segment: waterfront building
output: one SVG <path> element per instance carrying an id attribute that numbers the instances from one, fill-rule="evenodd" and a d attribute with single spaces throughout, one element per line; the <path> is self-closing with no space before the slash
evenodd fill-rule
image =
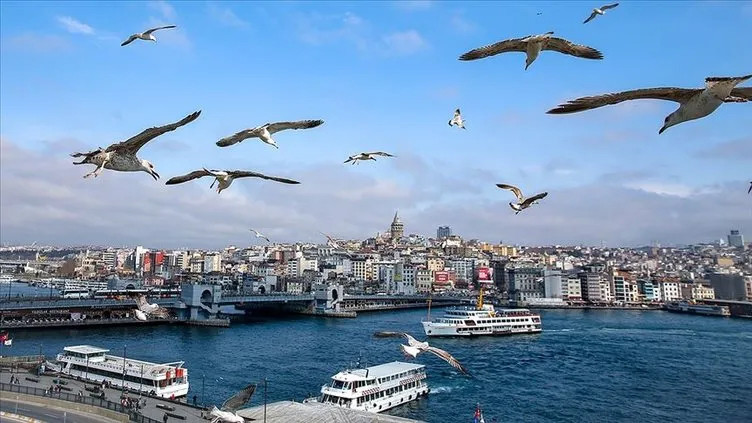
<path id="1" fill-rule="evenodd" d="M 709 285 L 698 282 L 692 283 L 682 283 L 680 287 L 681 291 L 681 298 L 684 299 L 700 300 L 707 299 L 715 299 L 715 292 L 713 287 Z"/>
<path id="2" fill-rule="evenodd" d="M 423 267 L 418 267 L 415 271 L 415 277 L 416 291 L 421 294 L 427 294 L 432 292 L 432 286 L 433 276 L 431 271 Z"/>
<path id="3" fill-rule="evenodd" d="M 547 269 L 543 271 L 544 287 L 544 294 L 545 298 L 554 298 L 561 299 L 565 298 L 565 292 L 567 287 L 562 281 L 562 274 L 560 269 Z"/>
<path id="4" fill-rule="evenodd" d="M 659 283 L 659 287 L 661 292 L 661 297 L 664 302 L 674 301 L 681 299 L 681 295 L 680 286 L 678 281 L 673 281 L 665 280 Z"/>
<path id="5" fill-rule="evenodd" d="M 391 240 L 394 241 L 399 241 L 404 235 L 404 226 L 398 215 L 396 211 L 390 228 Z"/>
<path id="6" fill-rule="evenodd" d="M 438 240 L 449 238 L 452 234 L 451 228 L 448 226 L 439 226 L 437 230 L 437 239 L 440 239 Z"/>
<path id="7" fill-rule="evenodd" d="M 613 293 L 613 299 L 618 302 L 627 303 L 633 303 L 639 301 L 639 291 L 636 283 L 633 279 L 632 275 L 628 272 L 613 269 L 609 276 L 610 288 Z"/>
<path id="8" fill-rule="evenodd" d="M 744 280 L 745 280 L 746 300 L 748 301 L 752 301 L 752 276 L 746 276 Z"/>
<path id="9" fill-rule="evenodd" d="M 374 267 L 371 259 L 357 258 L 352 260 L 352 275 L 355 280 L 360 280 L 371 281 L 375 279 L 373 276 L 374 271 Z"/>
<path id="10" fill-rule="evenodd" d="M 639 300 L 645 302 L 660 301 L 659 294 L 653 282 L 648 280 L 639 280 L 637 281 Z"/>
<path id="11" fill-rule="evenodd" d="M 610 284 L 603 273 L 605 267 L 601 265 L 589 265 L 584 267 L 583 271 L 578 274 L 581 284 L 581 289 L 583 300 L 592 303 L 607 303 L 612 301 L 612 294 L 610 288 Z"/>
<path id="12" fill-rule="evenodd" d="M 740 274 L 721 273 L 717 272 L 708 275 L 709 284 L 715 289 L 715 297 L 718 299 L 731 300 L 741 300 L 743 301 L 747 299 L 747 288 L 745 282 L 745 278 Z"/>
<path id="13" fill-rule="evenodd" d="M 542 298 L 545 296 L 543 280 L 543 269 L 538 267 L 519 266 L 512 266 L 506 268 L 508 288 L 510 299 L 517 301 L 527 301 L 534 298 Z"/>
<path id="14" fill-rule="evenodd" d="M 581 284 L 580 279 L 575 276 L 566 276 L 566 299 L 571 302 L 577 302 L 582 301 Z"/>
<path id="15" fill-rule="evenodd" d="M 740 248 L 744 248 L 744 239 L 742 234 L 740 234 L 739 230 L 731 230 L 728 236 L 727 235 L 728 241 L 728 245 L 732 247 Z"/>

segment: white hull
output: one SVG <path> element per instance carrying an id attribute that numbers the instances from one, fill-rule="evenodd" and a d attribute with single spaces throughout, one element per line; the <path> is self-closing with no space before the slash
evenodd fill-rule
<path id="1" fill-rule="evenodd" d="M 519 334 L 529 334 L 542 332 L 542 328 L 536 327 L 532 324 L 523 326 L 479 325 L 473 326 L 457 325 L 429 322 L 423 321 L 422 325 L 427 336 L 501 336 Z"/>
<path id="2" fill-rule="evenodd" d="M 63 365 L 61 369 L 60 364 L 53 363 L 49 363 L 49 367 L 54 370 L 69 376 L 100 384 L 105 381 L 112 386 L 122 388 L 123 386 L 132 392 L 140 392 L 147 394 L 153 391 L 159 396 L 165 398 L 170 398 L 173 394 L 175 398 L 187 396 L 188 390 L 188 384 L 183 384 L 168 386 L 164 388 L 158 387 L 151 385 L 152 381 L 144 378 L 143 383 L 126 380 L 124 386 L 122 378 L 118 378 L 113 376 L 107 376 L 94 373 L 95 368 L 90 368 L 88 373 L 86 370 L 82 371 L 71 369 L 69 365 Z"/>

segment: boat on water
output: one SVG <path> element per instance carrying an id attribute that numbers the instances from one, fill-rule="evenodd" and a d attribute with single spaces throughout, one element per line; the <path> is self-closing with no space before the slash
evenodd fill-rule
<path id="1" fill-rule="evenodd" d="M 126 388 L 130 391 L 148 393 L 165 398 L 175 398 L 187 396 L 189 386 L 187 369 L 183 367 L 184 361 L 161 364 L 116 356 L 108 354 L 109 350 L 89 345 L 65 346 L 62 353 L 57 355 L 56 360 L 46 364 L 47 368 L 57 372 L 91 382 L 106 383 L 112 386 Z"/>
<path id="2" fill-rule="evenodd" d="M 9 284 L 15 281 L 17 279 L 7 274 L 0 274 L 0 284 Z"/>
<path id="3" fill-rule="evenodd" d="M 307 399 L 303 402 L 316 402 L 334 405 L 340 407 L 367 411 L 377 413 L 408 403 L 428 394 L 430 390 L 425 381 L 426 377 L 425 366 L 417 364 L 396 361 L 366 368 L 345 370 L 334 375 L 330 383 L 322 386 L 320 396 Z"/>
<path id="4" fill-rule="evenodd" d="M 483 303 L 483 292 L 481 288 L 475 307 L 455 307 L 447 309 L 442 317 L 432 320 L 422 321 L 423 328 L 427 336 L 498 336 L 505 335 L 538 333 L 542 331 L 541 316 L 526 309 L 495 309 L 493 305 Z"/>
<path id="5" fill-rule="evenodd" d="M 686 313 L 713 316 L 727 317 L 731 315 L 729 307 L 725 306 L 702 304 L 695 304 L 684 301 L 678 302 L 670 302 L 665 305 L 665 310 L 673 312 Z"/>

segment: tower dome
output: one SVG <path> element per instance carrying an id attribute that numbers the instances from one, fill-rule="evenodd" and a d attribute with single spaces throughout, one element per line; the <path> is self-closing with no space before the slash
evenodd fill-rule
<path id="1" fill-rule="evenodd" d="M 404 226 L 398 215 L 398 211 L 396 211 L 390 228 L 391 236 L 392 240 L 398 240 L 402 238 L 404 233 Z"/>

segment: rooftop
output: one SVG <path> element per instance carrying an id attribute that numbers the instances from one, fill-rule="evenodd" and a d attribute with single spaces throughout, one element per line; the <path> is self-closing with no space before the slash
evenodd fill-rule
<path id="1" fill-rule="evenodd" d="M 266 423 L 360 423 L 381 422 L 385 423 L 418 422 L 415 420 L 364 411 L 348 409 L 331 405 L 319 403 L 299 403 L 291 401 L 283 401 L 267 404 L 266 409 Z M 238 411 L 239 416 L 256 421 L 264 420 L 264 405 Z"/>
<path id="2" fill-rule="evenodd" d="M 64 347 L 64 351 L 87 355 L 102 353 L 106 353 L 110 351 L 110 350 L 102 348 L 89 345 L 80 345 L 78 346 L 74 346 Z"/>
<path id="3" fill-rule="evenodd" d="M 347 370 L 339 373 L 335 376 L 342 378 L 345 378 L 350 375 L 362 378 L 378 378 L 417 369 L 424 368 L 424 365 L 396 361 L 388 363 L 370 367 L 363 369 Z"/>

